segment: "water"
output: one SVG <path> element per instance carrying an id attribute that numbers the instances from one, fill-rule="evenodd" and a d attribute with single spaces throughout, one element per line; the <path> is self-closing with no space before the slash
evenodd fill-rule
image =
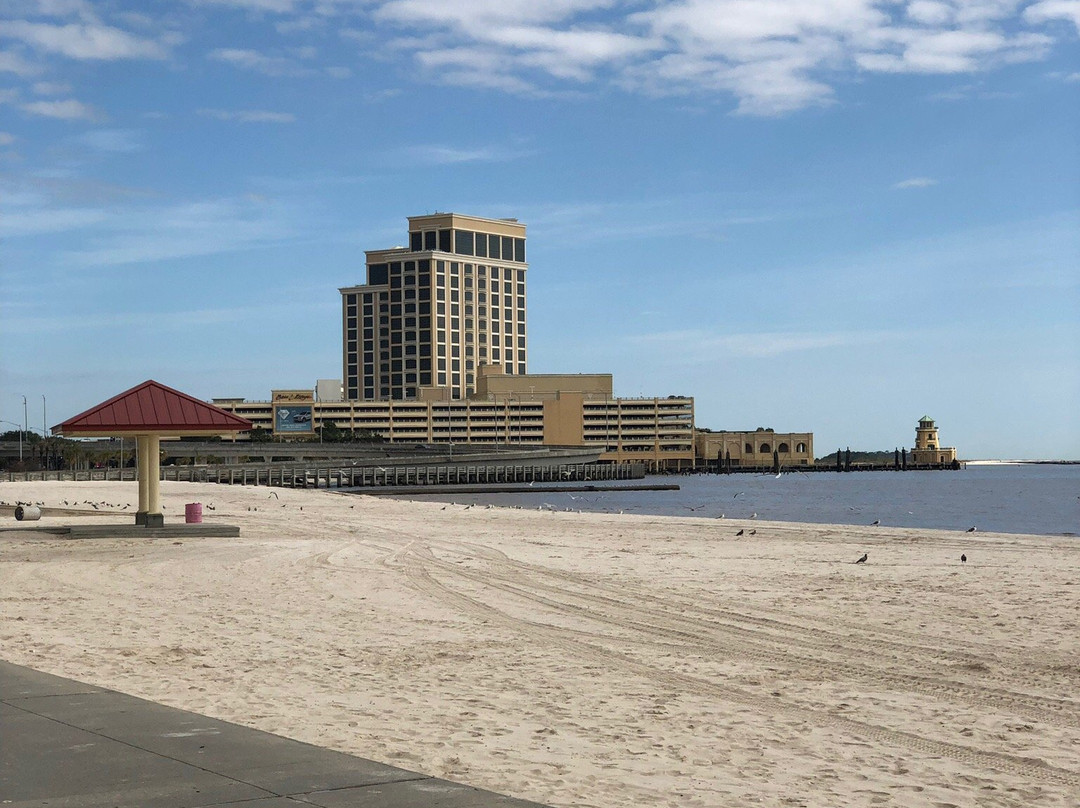
<path id="1" fill-rule="evenodd" d="M 618 491 L 559 493 L 544 490 L 540 483 L 523 493 L 412 495 L 411 499 L 533 508 L 544 507 L 588 511 L 702 517 L 750 518 L 751 514 L 766 520 L 869 525 L 877 519 L 885 526 L 935 529 L 964 530 L 974 526 L 983 531 L 1037 534 L 1080 534 L 1080 465 L 997 465 L 969 467 L 960 471 L 816 473 L 753 474 L 662 476 L 622 484 L 679 484 L 680 491 Z M 618 487 L 620 483 L 602 483 L 606 486 Z"/>

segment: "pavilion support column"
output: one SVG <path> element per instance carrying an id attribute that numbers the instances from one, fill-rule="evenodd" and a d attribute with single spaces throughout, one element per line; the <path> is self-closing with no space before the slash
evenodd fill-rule
<path id="1" fill-rule="evenodd" d="M 136 437 L 137 445 L 137 468 L 138 490 L 138 507 L 135 517 L 135 525 L 146 525 L 149 505 L 149 475 L 148 464 L 149 452 L 147 446 L 149 437 L 142 435 Z"/>
<path id="2" fill-rule="evenodd" d="M 144 446 L 146 458 L 145 464 L 147 481 L 148 509 L 146 520 L 146 527 L 160 527 L 164 523 L 160 499 L 160 435 L 152 434 L 145 437 L 145 446 Z"/>

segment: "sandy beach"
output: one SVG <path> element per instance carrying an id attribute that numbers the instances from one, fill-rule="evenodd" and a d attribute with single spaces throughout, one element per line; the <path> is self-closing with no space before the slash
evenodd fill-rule
<path id="1" fill-rule="evenodd" d="M 182 523 L 185 503 L 203 502 L 205 521 L 240 525 L 240 538 L 65 540 L 9 530 L 0 531 L 0 658 L 271 732 L 554 806 L 1080 806 L 1080 540 L 1069 538 L 612 514 L 586 514 L 413 502 L 313 491 L 162 483 L 166 521 Z M 138 492 L 134 483 L 2 483 L 0 498 L 92 513 L 33 522 L 130 523 Z"/>

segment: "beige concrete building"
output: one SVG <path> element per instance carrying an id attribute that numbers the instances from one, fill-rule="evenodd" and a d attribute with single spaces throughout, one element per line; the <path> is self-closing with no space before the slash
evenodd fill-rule
<path id="1" fill-rule="evenodd" d="M 526 226 L 513 219 L 492 219 L 449 213 L 408 218 L 408 246 L 366 252 L 366 283 L 339 289 L 342 299 L 344 397 L 348 400 L 399 400 L 466 399 L 476 390 L 477 368 L 488 363 L 501 367 L 507 375 L 524 375 L 527 371 L 526 308 Z"/>
<path id="2" fill-rule="evenodd" d="M 271 401 L 249 401 L 233 398 L 213 399 L 214 405 L 245 418 L 281 438 L 313 439 L 321 425 L 331 423 L 342 429 L 368 430 L 388 441 L 398 443 L 463 443 L 601 447 L 604 462 L 643 462 L 653 471 L 691 469 L 694 465 L 694 402 L 688 397 L 613 399 L 611 374 L 554 375 L 545 374 L 518 376 L 488 370 L 479 377 L 479 389 L 471 398 L 403 401 L 318 401 L 310 391 L 304 397 L 296 390 L 272 391 Z"/>
<path id="3" fill-rule="evenodd" d="M 933 419 L 925 415 L 918 422 L 915 445 L 911 452 L 911 463 L 917 465 L 942 465 L 954 463 L 957 459 L 956 448 L 940 446 L 938 430 Z"/>
<path id="4" fill-rule="evenodd" d="M 772 468 L 774 464 L 774 450 L 781 467 L 786 468 L 814 465 L 813 433 L 776 433 L 771 429 L 759 428 L 754 431 L 711 431 L 699 430 L 694 433 L 695 451 L 699 465 L 711 466 L 716 464 L 733 468 Z"/>

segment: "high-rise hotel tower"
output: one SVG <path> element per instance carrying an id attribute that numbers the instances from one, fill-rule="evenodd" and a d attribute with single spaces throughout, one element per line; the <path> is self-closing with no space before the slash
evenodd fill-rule
<path id="1" fill-rule="evenodd" d="M 409 217 L 409 246 L 366 252 L 366 283 L 341 289 L 343 316 L 343 372 L 345 397 L 350 400 L 463 399 L 473 394 L 480 365 L 494 365 L 510 376 L 527 374 L 525 225 L 514 219 L 491 219 L 448 213 Z"/>

